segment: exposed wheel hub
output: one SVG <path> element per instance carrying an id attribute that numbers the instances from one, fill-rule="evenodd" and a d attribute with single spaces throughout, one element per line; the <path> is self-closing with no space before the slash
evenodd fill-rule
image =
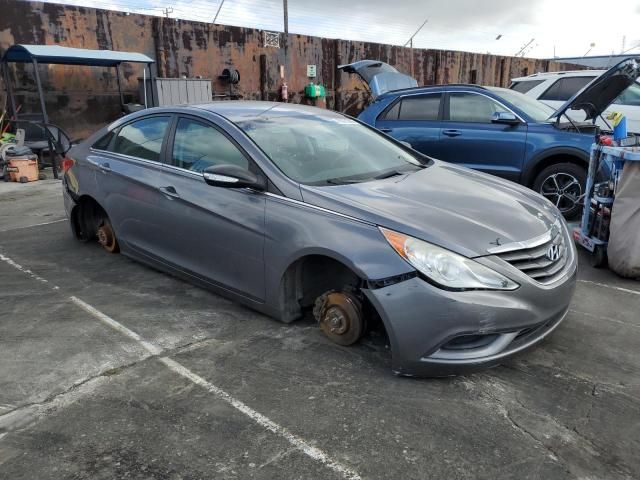
<path id="1" fill-rule="evenodd" d="M 111 253 L 114 253 L 118 251 L 118 245 L 112 228 L 109 222 L 105 220 L 100 226 L 97 231 L 97 235 L 98 241 L 102 246 L 106 250 Z"/>
<path id="2" fill-rule="evenodd" d="M 342 292 L 328 292 L 317 298 L 314 310 L 314 316 L 318 320 L 320 327 L 327 337 L 335 343 L 342 345 L 350 345 L 356 342 L 362 334 L 364 329 L 364 322 L 362 316 L 360 301 L 355 296 L 350 293 Z"/>

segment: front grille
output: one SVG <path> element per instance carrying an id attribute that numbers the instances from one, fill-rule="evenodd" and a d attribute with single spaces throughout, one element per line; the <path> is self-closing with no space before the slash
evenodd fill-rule
<path id="1" fill-rule="evenodd" d="M 531 247 L 511 250 L 495 254 L 499 257 L 526 274 L 538 282 L 544 284 L 549 284 L 556 280 L 562 274 L 568 258 L 566 240 L 561 228 L 554 226 L 546 237 L 537 242 Z"/>

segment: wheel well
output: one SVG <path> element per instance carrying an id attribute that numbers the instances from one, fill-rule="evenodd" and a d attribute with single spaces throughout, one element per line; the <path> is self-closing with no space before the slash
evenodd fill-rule
<path id="1" fill-rule="evenodd" d="M 528 188 L 532 188 L 537 177 L 544 169 L 552 165 L 562 163 L 571 163 L 586 169 L 587 165 L 586 161 L 577 156 L 569 154 L 556 154 L 545 158 L 538 162 L 530 174 L 527 183 Z"/>
<path id="2" fill-rule="evenodd" d="M 83 195 L 78 199 L 77 204 L 72 213 L 72 223 L 75 234 L 78 239 L 85 241 L 93 240 L 96 236 L 97 230 L 103 220 L 108 217 L 105 211 L 95 199 L 88 195 Z"/>
<path id="3" fill-rule="evenodd" d="M 347 288 L 357 289 L 362 283 L 360 277 L 344 264 L 330 257 L 322 255 L 311 255 L 302 258 L 291 264 L 282 277 L 280 288 L 279 303 L 281 314 L 281 320 L 288 323 L 299 318 L 303 315 L 303 310 L 313 306 L 315 299 L 322 294 L 332 289 L 341 290 Z"/>

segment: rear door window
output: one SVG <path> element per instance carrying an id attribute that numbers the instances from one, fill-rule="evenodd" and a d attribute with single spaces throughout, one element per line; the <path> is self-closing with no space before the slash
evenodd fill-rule
<path id="1" fill-rule="evenodd" d="M 111 141 L 115 134 L 114 131 L 111 131 L 105 135 L 92 145 L 92 148 L 99 150 L 107 150 L 111 142 Z"/>
<path id="2" fill-rule="evenodd" d="M 583 76 L 581 77 L 565 77 L 558 80 L 545 91 L 539 98 L 539 100 L 556 101 L 567 101 L 585 86 L 597 77 L 591 76 Z"/>
<path id="3" fill-rule="evenodd" d="M 211 125 L 189 118 L 180 118 L 177 124 L 170 163 L 174 166 L 199 173 L 210 166 L 225 165 L 235 165 L 245 169 L 249 169 L 249 162 L 247 158 L 232 141 L 219 130 Z"/>
<path id="4" fill-rule="evenodd" d="M 422 96 L 411 96 L 403 98 L 400 106 L 399 115 L 399 120 L 410 120 L 433 121 L 438 120 L 439 116 L 440 105 L 442 94 L 430 94 Z"/>
<path id="5" fill-rule="evenodd" d="M 170 120 L 169 116 L 156 116 L 135 121 L 121 128 L 114 142 L 112 150 L 113 152 L 148 160 L 156 161 L 160 161 L 160 154 L 165 133 Z"/>
<path id="6" fill-rule="evenodd" d="M 535 87 L 543 83 L 545 80 L 529 80 L 523 81 L 513 82 L 509 88 L 516 91 L 524 94 L 528 92 Z"/>

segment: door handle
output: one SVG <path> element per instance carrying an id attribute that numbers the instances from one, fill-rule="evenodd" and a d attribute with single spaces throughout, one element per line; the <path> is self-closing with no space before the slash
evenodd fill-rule
<path id="1" fill-rule="evenodd" d="M 443 134 L 450 137 L 455 137 L 461 135 L 462 132 L 458 131 L 460 130 L 453 130 L 447 129 L 442 131 Z"/>
<path id="2" fill-rule="evenodd" d="M 392 129 L 390 128 L 379 128 L 379 131 L 386 133 L 388 133 L 392 132 Z"/>
<path id="3" fill-rule="evenodd" d="M 159 190 L 164 194 L 169 197 L 174 198 L 180 198 L 180 196 L 177 192 L 175 188 L 172 186 L 167 186 L 165 187 L 159 187 Z"/>
<path id="4" fill-rule="evenodd" d="M 106 163 L 102 163 L 98 164 L 98 168 L 104 173 L 111 172 L 112 170 L 108 162 L 104 162 Z"/>

